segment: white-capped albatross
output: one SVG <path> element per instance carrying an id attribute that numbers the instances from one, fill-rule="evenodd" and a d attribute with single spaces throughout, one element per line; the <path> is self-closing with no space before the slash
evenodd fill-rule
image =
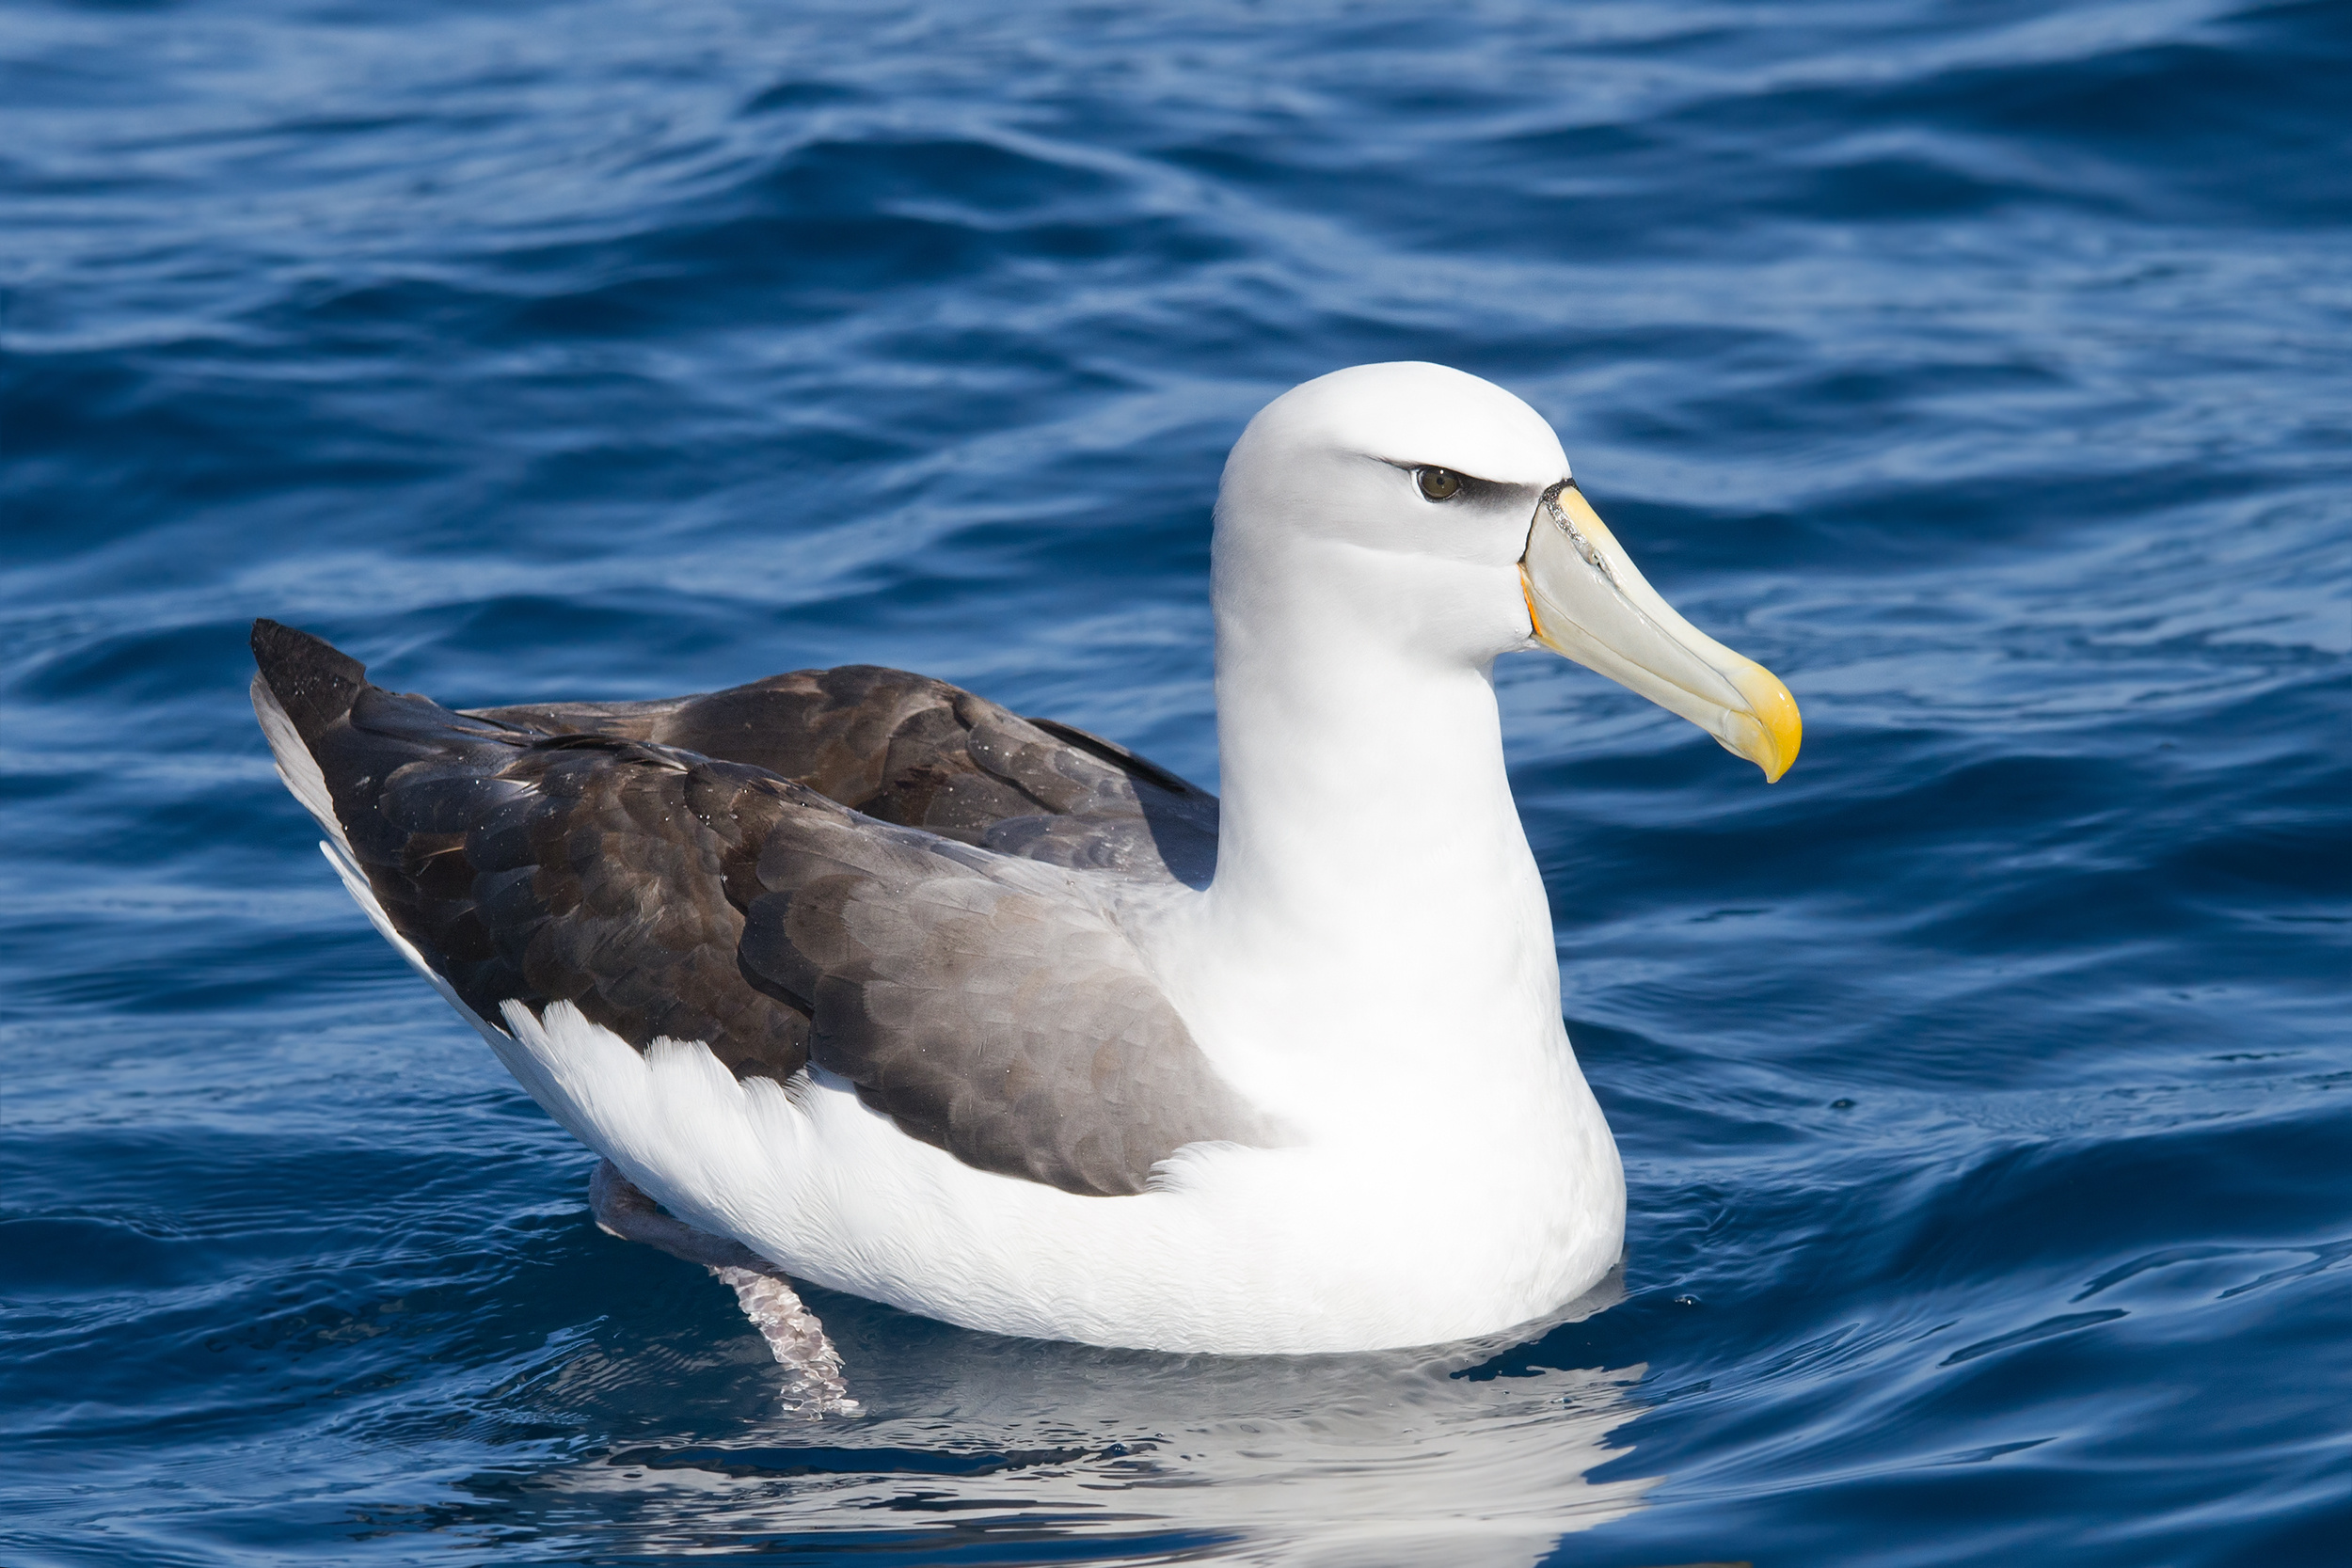
<path id="1" fill-rule="evenodd" d="M 1213 582 L 1221 800 L 1109 742 L 918 675 L 868 666 L 808 671 L 677 700 L 453 710 L 367 684 L 362 667 L 307 633 L 257 624 L 255 704 L 287 784 L 328 832 L 327 852 L 379 927 L 473 1023 L 545 1110 L 679 1220 L 799 1277 L 983 1331 L 1188 1353 L 1328 1353 L 1450 1341 L 1534 1320 L 1587 1291 L 1619 1259 L 1626 1196 L 1615 1146 L 1564 1032 L 1549 907 L 1507 784 L 1491 668 L 1498 655 L 1543 644 L 1682 714 L 1776 780 L 1798 751 L 1797 707 L 1771 673 L 1694 630 L 1651 589 L 1577 489 L 1553 431 L 1519 398 L 1454 369 L 1407 362 L 1344 369 L 1284 393 L 1252 420 L 1229 458 L 1216 504 Z"/>

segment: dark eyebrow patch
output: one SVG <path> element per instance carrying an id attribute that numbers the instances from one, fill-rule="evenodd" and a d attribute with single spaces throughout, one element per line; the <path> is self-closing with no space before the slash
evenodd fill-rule
<path id="1" fill-rule="evenodd" d="M 1534 495 L 1538 487 L 1483 479 L 1459 469 L 1446 468 L 1445 465 L 1428 462 L 1413 462 L 1389 458 L 1376 459 L 1409 475 L 1423 469 L 1444 468 L 1457 477 L 1463 488 L 1449 501 L 1467 501 L 1473 504 L 1489 503 L 1513 499 L 1522 494 Z"/>

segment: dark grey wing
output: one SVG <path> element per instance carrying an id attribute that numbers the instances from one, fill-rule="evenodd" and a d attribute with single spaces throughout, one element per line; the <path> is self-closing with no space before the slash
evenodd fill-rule
<path id="1" fill-rule="evenodd" d="M 340 836 L 392 925 L 476 1016 L 495 1025 L 502 1001 L 520 1000 L 535 1013 L 561 1000 L 643 1050 L 659 1037 L 704 1041 L 736 1075 L 787 1079 L 806 1065 L 806 1012 L 747 983 L 734 958 L 744 922 L 727 879 L 749 875 L 760 845 L 748 839 L 782 784 L 755 768 L 704 761 L 692 768 L 657 748 L 585 736 L 551 736 L 457 714 L 419 696 L 389 692 L 365 682 L 364 668 L 316 638 L 263 621 L 252 639 L 261 673 L 254 696 L 267 730 L 273 702 L 295 735 L 271 734 L 291 786 L 299 760 L 285 753 L 297 736 L 329 796 Z"/>
<path id="2" fill-rule="evenodd" d="M 612 734 L 544 735 L 502 717 L 466 716 L 367 684 L 361 667 L 316 639 L 267 622 L 256 627 L 257 705 L 298 795 L 300 768 L 315 767 L 341 835 L 393 925 L 477 1015 L 494 1022 L 507 999 L 539 1009 L 563 999 L 642 1051 L 659 1037 L 703 1040 L 739 1076 L 789 1077 L 807 1062 L 841 1075 L 902 1130 L 976 1166 L 1089 1195 L 1140 1192 L 1154 1162 L 1197 1140 L 1263 1141 L 1261 1120 L 1214 1072 L 1115 922 L 1069 874 L 855 813 L 813 789 L 754 767 Z"/>
<path id="3" fill-rule="evenodd" d="M 1193 1141 L 1268 1142 L 1270 1129 L 1213 1070 L 1118 924 L 1069 875 L 910 830 L 884 828 L 846 813 L 830 821 L 809 814 L 768 837 L 755 871 L 765 892 L 749 905 L 739 958 L 746 974 L 808 1007 L 812 1061 L 854 1082 L 863 1100 L 909 1132 L 975 1165 L 1082 1193 L 1139 1193 L 1154 1162 Z"/>
<path id="4" fill-rule="evenodd" d="M 469 716 L 552 734 L 592 733 L 660 744 L 755 767 L 805 785 L 868 816 L 1045 863 L 1204 885 L 1214 868 L 1217 815 L 1216 797 L 1115 744 L 1052 721 L 1030 720 L 941 681 L 879 666 L 849 666 L 787 673 L 719 692 L 644 703 L 537 705 L 474 710 Z"/>

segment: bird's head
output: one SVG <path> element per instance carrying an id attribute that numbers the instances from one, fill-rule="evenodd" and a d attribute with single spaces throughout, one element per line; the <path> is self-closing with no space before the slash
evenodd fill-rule
<path id="1" fill-rule="evenodd" d="M 1299 594 L 1295 618 L 1347 623 L 1352 639 L 1372 634 L 1422 657 L 1484 665 L 1503 651 L 1541 645 L 1609 677 L 1696 724 L 1776 781 L 1795 759 L 1802 733 L 1798 709 L 1787 688 L 1768 671 L 1695 629 L 1652 588 L 1578 488 L 1555 433 L 1526 403 L 1486 381 L 1440 365 L 1405 362 L 1352 367 L 1298 386 L 1261 410 L 1232 451 L 1218 496 L 1216 551 L 1219 603 Z"/>

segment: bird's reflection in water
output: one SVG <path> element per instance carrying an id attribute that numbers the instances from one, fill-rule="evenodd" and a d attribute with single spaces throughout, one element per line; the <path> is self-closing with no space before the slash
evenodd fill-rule
<path id="1" fill-rule="evenodd" d="M 660 1366 L 664 1355 L 580 1357 L 538 1390 L 539 1403 L 602 1406 L 611 1446 L 532 1476 L 478 1477 L 465 1524 L 548 1538 L 592 1532 L 599 1548 L 649 1555 L 772 1546 L 1013 1551 L 1025 1545 L 1065 1561 L 1167 1557 L 1281 1562 L 1518 1564 L 1535 1563 L 1561 1536 L 1630 1513 L 1660 1477 L 1588 1480 L 1587 1473 L 1628 1451 L 1608 1438 L 1645 1408 L 1631 1397 L 1644 1368 L 1464 1376 L 1518 1345 L 1616 1299 L 1614 1280 L 1549 1323 L 1433 1350 L 1294 1358 L 1182 1357 L 989 1338 L 823 1298 L 865 1415 L 822 1420 L 735 1408 L 723 1432 L 700 1391 L 723 1376 L 739 1400 L 764 1356 L 754 1342 L 725 1367 Z"/>

